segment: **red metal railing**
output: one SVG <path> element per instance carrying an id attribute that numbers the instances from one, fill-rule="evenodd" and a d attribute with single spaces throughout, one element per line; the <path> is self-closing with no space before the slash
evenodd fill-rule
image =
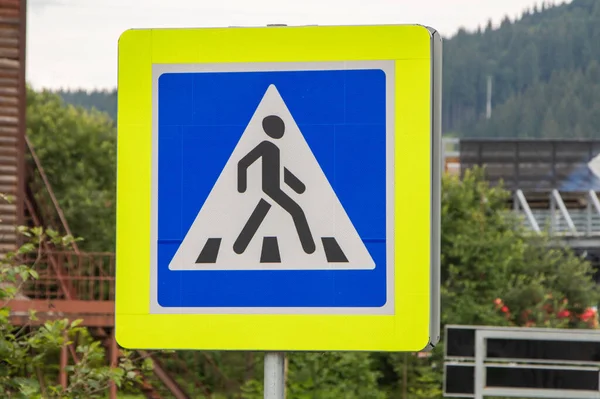
<path id="1" fill-rule="evenodd" d="M 25 281 L 20 288 L 18 297 L 8 302 L 11 313 L 12 322 L 17 325 L 28 324 L 40 324 L 47 320 L 59 318 L 82 319 L 85 326 L 94 327 L 114 327 L 114 273 L 115 263 L 113 253 L 80 253 L 43 250 L 37 258 L 25 260 L 27 264 L 34 264 L 34 268 L 38 272 L 39 278 Z M 27 315 L 30 310 L 36 311 L 37 321 L 32 322 Z"/>
<path id="2" fill-rule="evenodd" d="M 69 299 L 61 285 L 69 286 L 77 300 L 88 301 L 114 301 L 115 289 L 115 257 L 113 253 L 83 253 L 52 251 L 44 251 L 39 259 L 33 261 L 37 262 L 35 268 L 39 275 L 38 279 L 28 281 L 23 287 L 21 293 L 31 299 Z"/>

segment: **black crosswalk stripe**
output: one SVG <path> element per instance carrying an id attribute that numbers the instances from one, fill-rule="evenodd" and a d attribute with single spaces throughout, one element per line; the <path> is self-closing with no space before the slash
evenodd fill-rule
<path id="1" fill-rule="evenodd" d="M 262 246 L 260 262 L 263 263 L 280 263 L 281 261 L 277 237 L 264 237 Z"/>
<path id="2" fill-rule="evenodd" d="M 221 238 L 209 238 L 205 244 L 196 261 L 197 264 L 202 263 L 216 263 L 217 258 L 221 242 Z"/>
<path id="3" fill-rule="evenodd" d="M 341 248 L 334 237 L 322 237 L 322 242 L 326 257 L 329 263 L 347 263 L 348 260 Z"/>
<path id="4" fill-rule="evenodd" d="M 281 257 L 277 237 L 263 237 L 263 240 L 260 259 L 260 263 L 281 263 Z M 348 259 L 339 245 L 335 237 L 322 237 L 321 239 L 326 257 L 328 263 L 347 263 Z M 205 264 L 216 263 L 222 239 L 220 238 L 208 238 L 195 263 L 197 264 Z"/>

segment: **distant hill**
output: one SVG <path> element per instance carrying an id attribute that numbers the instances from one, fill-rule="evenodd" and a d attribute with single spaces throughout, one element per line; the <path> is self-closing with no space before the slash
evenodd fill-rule
<path id="1" fill-rule="evenodd" d="M 596 104 L 600 102 L 600 94 L 596 72 L 596 62 L 600 61 L 600 0 L 575 0 L 571 3 L 554 6 L 545 6 L 524 12 L 521 18 L 515 23 L 505 19 L 499 28 L 493 30 L 489 25 L 483 30 L 471 33 L 462 31 L 446 42 L 444 49 L 444 130 L 456 132 L 461 136 L 528 137 L 590 137 L 599 136 L 600 125 L 596 124 Z M 493 111 L 490 121 L 484 120 L 486 101 L 486 85 L 488 76 L 492 76 L 493 84 L 492 97 Z"/>
<path id="2" fill-rule="evenodd" d="M 91 91 L 81 90 L 60 90 L 55 92 L 63 98 L 65 102 L 78 106 L 81 106 L 89 109 L 94 108 L 100 111 L 108 113 L 112 119 L 116 121 L 117 115 L 117 90 Z"/>
<path id="3" fill-rule="evenodd" d="M 444 43 L 443 110 L 443 128 L 445 133 L 455 136 L 510 137 L 600 137 L 600 83 L 596 76 L 600 57 L 600 0 L 573 0 L 570 4 L 550 5 L 546 2 L 538 7 L 525 11 L 517 21 L 511 21 L 507 18 L 495 29 L 489 22 L 486 27 L 473 32 L 460 31 Z M 116 91 L 94 92 L 72 91 L 59 93 L 67 102 L 104 111 L 116 119 L 117 100 Z M 492 77 L 492 118 L 486 121 L 485 116 L 488 75 Z"/>
<path id="4" fill-rule="evenodd" d="M 594 60 L 583 70 L 578 68 L 561 70 L 554 72 L 549 80 L 536 83 L 519 93 L 512 95 L 505 101 L 494 109 L 492 118 L 488 120 L 482 119 L 467 125 L 465 131 L 469 136 L 484 137 L 562 138 L 600 138 L 600 65 Z"/>

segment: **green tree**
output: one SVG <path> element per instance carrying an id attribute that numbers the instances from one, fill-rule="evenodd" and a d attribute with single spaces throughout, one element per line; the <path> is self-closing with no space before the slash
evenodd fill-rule
<path id="1" fill-rule="evenodd" d="M 594 0 L 574 0 L 570 4 L 550 5 L 524 12 L 519 20 L 511 22 L 505 19 L 499 27 L 494 29 L 489 23 L 483 34 L 479 31 L 469 33 L 461 31 L 444 42 L 443 130 L 461 131 L 464 136 L 478 136 L 491 137 L 500 135 L 510 137 L 547 137 L 540 128 L 547 103 L 559 101 L 565 97 L 567 85 L 560 85 L 553 96 L 538 96 L 534 102 L 529 98 L 514 106 L 520 95 L 539 85 L 548 83 L 554 75 L 564 73 L 572 75 L 587 68 L 592 62 L 600 60 L 600 3 Z M 497 123 L 487 124 L 484 120 L 486 86 L 482 82 L 482 76 L 490 74 L 494 77 L 493 100 L 494 111 L 492 117 Z M 561 137 L 571 137 L 575 128 L 572 118 L 582 123 L 581 115 L 572 112 L 576 107 L 570 104 L 564 111 L 565 119 L 556 119 L 563 127 Z M 594 128 L 583 126 L 580 133 L 589 136 L 596 134 Z M 515 128 L 505 126 L 508 122 L 523 119 Z M 506 117 L 497 117 L 500 112 L 506 112 Z M 590 103 L 582 100 L 583 107 L 588 107 Z M 598 80 L 587 80 L 591 85 Z M 580 94 L 576 94 L 573 98 L 579 98 Z"/>
<path id="2" fill-rule="evenodd" d="M 462 131 L 470 136 L 485 137 L 516 137 L 539 138 L 591 138 L 598 137 L 598 131 L 600 94 L 599 65 L 598 61 L 593 61 L 583 70 L 565 71 L 553 73 L 549 81 L 536 84 L 529 87 L 524 92 L 509 98 L 503 103 L 494 108 L 491 120 L 481 120 Z"/>
<path id="3" fill-rule="evenodd" d="M 78 89 L 76 90 L 60 90 L 56 92 L 65 102 L 77 106 L 81 106 L 90 109 L 95 109 L 102 112 L 106 112 L 115 122 L 117 118 L 117 93 L 116 89 L 110 90 L 90 90 Z"/>
<path id="4" fill-rule="evenodd" d="M 40 92 L 27 90 L 27 133 L 34 147 L 74 235 L 86 238 L 81 247 L 89 251 L 114 251 L 115 229 L 115 204 L 116 130 L 114 122 L 105 114 L 94 110 L 89 111 L 82 108 L 65 104 L 58 95 L 46 91 Z"/>
<path id="5" fill-rule="evenodd" d="M 289 365 L 287 379 L 286 397 L 290 399 L 361 399 L 365 398 L 374 399 L 385 399 L 387 395 L 378 388 L 379 371 L 375 370 L 373 358 L 367 353 L 352 353 L 325 352 L 321 353 L 291 353 L 288 357 Z M 242 389 L 244 399 L 259 399 L 263 397 L 263 381 L 254 379 L 247 382 Z"/>
<path id="6" fill-rule="evenodd" d="M 507 210 L 508 192 L 499 187 L 492 187 L 484 180 L 482 170 L 474 170 L 466 173 L 463 179 L 448 176 L 443 179 L 442 232 L 442 267 L 443 323 L 504 325 L 508 324 L 506 318 L 498 313 L 492 304 L 497 298 L 501 298 L 512 307 L 516 315 L 537 305 L 545 304 L 548 296 L 568 300 L 568 310 L 577 315 L 583 314 L 589 306 L 596 304 L 598 300 L 598 290 L 593 279 L 593 270 L 590 264 L 578 257 L 569 249 L 543 235 L 535 236 L 526 229 L 521 221 Z M 516 319 L 510 319 L 516 324 L 524 325 Z"/>

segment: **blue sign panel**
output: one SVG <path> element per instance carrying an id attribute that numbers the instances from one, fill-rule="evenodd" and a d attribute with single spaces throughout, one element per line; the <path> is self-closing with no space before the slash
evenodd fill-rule
<path id="1" fill-rule="evenodd" d="M 155 105 L 158 118 L 155 130 L 156 177 L 153 183 L 156 187 L 156 301 L 163 310 L 187 308 L 382 308 L 393 298 L 392 283 L 393 254 L 390 233 L 390 197 L 394 184 L 388 171 L 394 153 L 390 149 L 390 78 L 383 68 L 367 67 L 337 68 L 249 71 L 163 71 L 157 76 Z"/>

